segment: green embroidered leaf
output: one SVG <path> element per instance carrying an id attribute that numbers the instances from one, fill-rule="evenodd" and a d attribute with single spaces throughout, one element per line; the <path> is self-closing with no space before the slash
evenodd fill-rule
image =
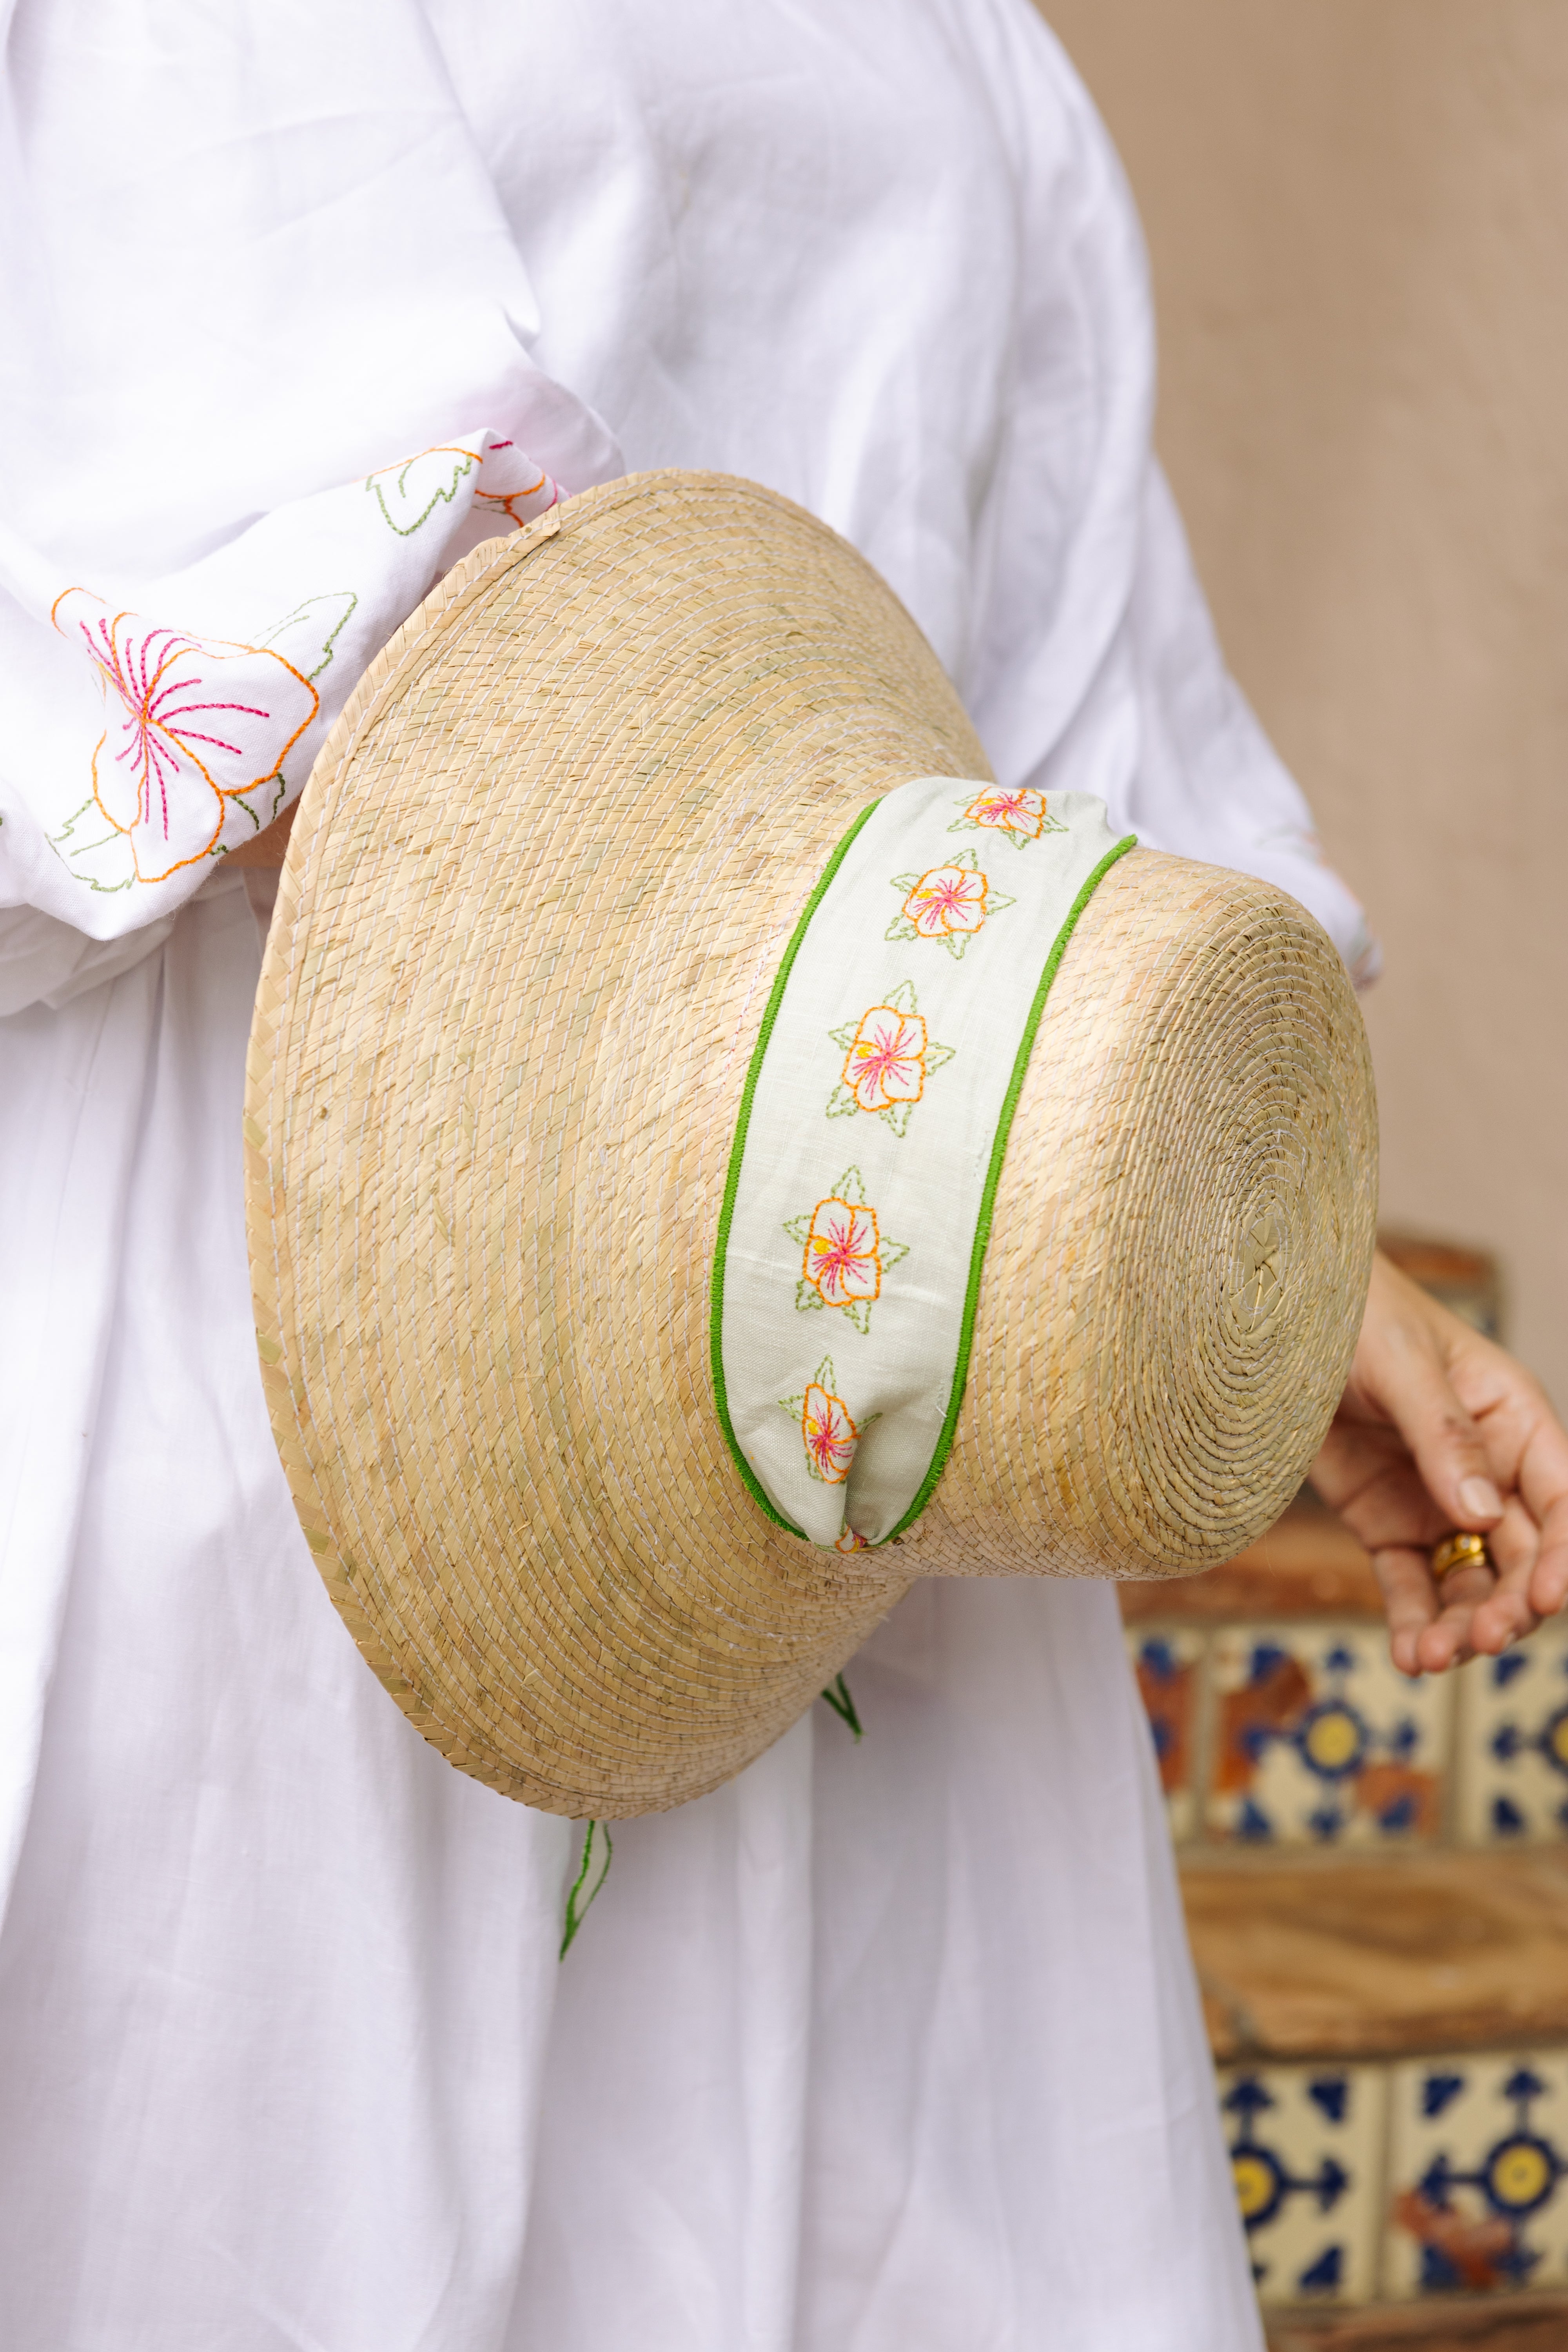
<path id="1" fill-rule="evenodd" d="M 613 1843 L 607 1823 L 592 1820 L 588 1821 L 579 1867 L 566 1899 L 563 1935 L 558 1958 L 563 1960 L 589 1909 L 606 1880 L 613 1857 Z"/>
<path id="2" fill-rule="evenodd" d="M 795 1297 L 796 1311 L 805 1311 L 824 1308 L 826 1303 L 815 1285 L 802 1277 L 797 1283 Z"/>
<path id="3" fill-rule="evenodd" d="M 987 917 L 1012 907 L 1016 903 L 1016 899 L 988 887 L 985 903 L 985 913 Z"/>
<path id="4" fill-rule="evenodd" d="M 946 827 L 949 833 L 975 833 L 983 829 L 976 821 L 966 816 L 963 816 Z"/>
<path id="5" fill-rule="evenodd" d="M 840 1084 L 828 1098 L 826 1114 L 829 1118 L 835 1118 L 854 1115 L 859 1108 L 853 1091 Z"/>
<path id="6" fill-rule="evenodd" d="M 286 779 L 280 771 L 248 789 L 264 796 L 262 814 L 258 814 L 247 794 L 235 793 L 228 795 L 251 819 L 253 824 L 259 832 L 277 814 L 288 791 Z"/>
<path id="7" fill-rule="evenodd" d="M 917 939 L 921 936 L 916 926 L 900 914 L 889 924 L 883 936 L 889 941 L 900 942 Z"/>
<path id="8" fill-rule="evenodd" d="M 785 1222 L 782 1228 L 792 1240 L 804 1248 L 808 1239 L 812 1219 L 809 1215 L 803 1215 L 793 1220 Z"/>
<path id="9" fill-rule="evenodd" d="M 890 886 L 906 894 L 915 887 L 921 877 L 917 873 L 912 872 L 891 877 Z"/>
<path id="10" fill-rule="evenodd" d="M 358 593 L 346 589 L 318 594 L 305 600 L 256 642 L 281 655 L 313 683 L 333 661 L 336 640 L 358 606 Z"/>
<path id="11" fill-rule="evenodd" d="M 804 1411 L 804 1392 L 795 1396 L 778 1400 L 781 1408 L 790 1414 L 792 1418 L 798 1422 L 801 1418 Z"/>
<path id="12" fill-rule="evenodd" d="M 900 1244 L 885 1238 L 879 1238 L 879 1253 L 883 1271 L 888 1271 L 909 1255 L 909 1245 Z"/>
<path id="13" fill-rule="evenodd" d="M 866 1204 L 866 1192 L 864 1180 L 858 1166 L 851 1165 L 841 1175 L 835 1185 L 834 1196 L 852 1205 L 861 1206 Z"/>
<path id="14" fill-rule="evenodd" d="M 812 1378 L 814 1384 L 823 1387 L 831 1394 L 836 1392 L 835 1383 L 836 1380 L 833 1360 L 830 1356 L 824 1356 Z"/>
<path id="15" fill-rule="evenodd" d="M 889 1008 L 911 1014 L 918 1012 L 918 1004 L 912 982 L 905 980 L 888 994 L 884 1001 Z"/>
<path id="16" fill-rule="evenodd" d="M 952 1059 L 956 1050 L 936 1042 L 928 1040 L 925 1055 L 926 1067 L 928 1075 Z"/>
<path id="17" fill-rule="evenodd" d="M 847 1053 L 854 1043 L 857 1033 L 857 1024 L 846 1024 L 837 1028 L 827 1033 L 831 1040 Z"/>
<path id="18" fill-rule="evenodd" d="M 399 536 L 410 537 L 426 521 L 438 504 L 453 502 L 460 485 L 478 462 L 473 455 L 456 448 L 436 448 L 422 452 L 400 465 L 382 468 L 366 478 L 365 488 L 374 493 L 384 522 Z"/>
<path id="19" fill-rule="evenodd" d="M 943 943 L 951 956 L 956 961 L 963 961 L 970 940 L 975 934 L 950 932 L 944 935 Z"/>
<path id="20" fill-rule="evenodd" d="M 896 1137 L 902 1139 L 906 1132 L 914 1106 L 911 1102 L 905 1101 L 887 1108 L 879 1114 Z"/>
<path id="21" fill-rule="evenodd" d="M 973 849 L 958 854 L 950 863 L 955 867 L 970 871 L 979 871 L 977 856 Z"/>
<path id="22" fill-rule="evenodd" d="M 855 1329 L 863 1336 L 868 1336 L 870 1325 L 871 1300 L 861 1299 L 844 1303 L 840 1310 Z"/>
<path id="23" fill-rule="evenodd" d="M 863 1728 L 844 1675 L 840 1674 L 819 1695 L 850 1728 L 856 1742 L 863 1737 Z"/>
<path id="24" fill-rule="evenodd" d="M 95 799 L 90 797 L 67 817 L 58 834 L 45 836 L 67 866 L 94 892 L 110 896 L 133 886 L 136 880 L 133 854 L 129 835 L 109 824 Z"/>

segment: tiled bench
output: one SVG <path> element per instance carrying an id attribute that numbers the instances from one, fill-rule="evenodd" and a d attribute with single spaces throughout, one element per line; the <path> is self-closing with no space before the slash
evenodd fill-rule
<path id="1" fill-rule="evenodd" d="M 1372 1564 L 1333 1516 L 1306 1498 L 1242 1559 L 1190 1582 L 1123 1588 L 1128 1641 L 1151 1717 L 1176 1843 L 1236 2179 L 1262 2297 L 1279 2352 L 1437 2352 L 1440 2347 L 1568 2352 L 1568 1628 L 1551 1626 L 1500 1661 L 1478 1661 L 1439 1682 L 1406 1683 L 1390 1666 Z"/>
<path id="2" fill-rule="evenodd" d="M 1391 1664 L 1371 1561 L 1331 1512 L 1304 1500 L 1258 1546 L 1206 1577 L 1122 1588 L 1130 1645 L 1156 1739 L 1173 1834 L 1181 1846 L 1388 1850 L 1442 1843 L 1498 1848 L 1561 1841 L 1568 1832 L 1568 1622 L 1558 1621 L 1497 1661 L 1477 1661 L 1449 1676 L 1408 1682 Z"/>

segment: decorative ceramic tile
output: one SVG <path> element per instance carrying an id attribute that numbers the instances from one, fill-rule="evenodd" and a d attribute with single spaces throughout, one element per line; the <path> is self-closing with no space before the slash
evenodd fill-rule
<path id="1" fill-rule="evenodd" d="M 1463 2053 L 1392 2069 L 1390 2179 L 1382 2292 L 1394 2296 L 1568 2284 L 1568 2054 Z"/>
<path id="2" fill-rule="evenodd" d="M 1228 1626 L 1215 1637 L 1210 1669 L 1216 1695 L 1215 1753 L 1205 1818 L 1215 1837 L 1254 1843 L 1390 1844 L 1431 1841 L 1439 1831 L 1443 1768 L 1447 1757 L 1453 1687 L 1447 1678 L 1407 1680 L 1393 1668 L 1383 1628 L 1363 1622 L 1333 1622 L 1315 1624 Z"/>
<path id="3" fill-rule="evenodd" d="M 1231 2068 L 1220 2075 L 1220 2094 L 1236 2186 L 1260 2300 L 1266 2305 L 1365 2301 L 1373 2292 L 1383 2204 L 1381 2167 L 1386 2094 L 1384 2071 L 1375 2066 Z"/>
<path id="4" fill-rule="evenodd" d="M 1197 1811 L 1194 1758 L 1205 1637 L 1189 1628 L 1171 1628 L 1129 1631 L 1128 1647 L 1152 1730 L 1173 1838 L 1181 1842 L 1192 1836 Z"/>
<path id="5" fill-rule="evenodd" d="M 1495 1659 L 1477 1660 L 1461 1670 L 1458 1738 L 1458 1828 L 1461 1840 L 1468 1844 L 1558 1841 L 1568 1835 L 1568 1624 L 1560 1620 L 1547 1623 L 1518 1647 Z"/>

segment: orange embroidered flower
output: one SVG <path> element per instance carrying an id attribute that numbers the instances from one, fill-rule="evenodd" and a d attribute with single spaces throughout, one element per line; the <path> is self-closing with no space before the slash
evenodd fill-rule
<path id="1" fill-rule="evenodd" d="M 888 1000 L 868 1009 L 855 1024 L 846 1023 L 827 1034 L 846 1055 L 841 1079 L 826 1106 L 830 1119 L 867 1112 L 878 1116 L 901 1139 L 923 1091 L 926 1076 L 952 1058 L 953 1049 L 930 1037 L 911 984 L 906 980 L 889 992 Z M 865 1202 L 858 1171 L 850 1171 L 836 1188 L 836 1197 L 858 1207 Z M 967 936 L 943 940 L 949 953 L 959 957 L 967 942 Z M 818 1294 L 803 1283 L 801 1304 L 815 1304 Z M 891 1262 L 888 1255 L 891 1244 L 879 1244 L 883 1267 Z M 901 916 L 896 919 L 907 937 L 916 936 Z M 858 1318 L 858 1309 L 852 1301 L 846 1310 Z"/>
<path id="2" fill-rule="evenodd" d="M 843 1401 L 816 1381 L 807 1385 L 803 1400 L 801 1423 L 809 1468 L 814 1475 L 828 1484 L 843 1484 L 847 1480 L 859 1433 Z"/>
<path id="3" fill-rule="evenodd" d="M 831 1193 L 808 1213 L 785 1221 L 783 1228 L 803 1251 L 803 1276 L 796 1284 L 795 1305 L 798 1311 L 837 1310 L 863 1336 L 869 1332 L 871 1307 L 881 1294 L 883 1277 L 909 1254 L 908 1246 L 889 1238 L 880 1229 L 879 1216 L 867 1202 L 864 1178 L 857 1166 L 850 1165 L 836 1180 Z M 853 1115 L 858 1107 L 848 1089 L 838 1088 L 828 1116 Z M 912 1106 L 880 1114 L 888 1122 L 900 1115 L 907 1119 Z M 927 1045 L 928 1064 L 942 1051 Z M 845 1043 L 853 1033 L 844 1032 Z"/>
<path id="4" fill-rule="evenodd" d="M 852 1528 L 847 1527 L 832 1547 L 837 1553 L 848 1555 L 869 1547 L 868 1538 Z"/>
<path id="5" fill-rule="evenodd" d="M 918 878 L 904 902 L 902 913 L 921 938 L 942 939 L 957 934 L 973 934 L 983 927 L 986 911 L 987 880 L 984 872 L 956 862 L 931 868 Z"/>
<path id="6" fill-rule="evenodd" d="M 838 1307 L 858 1301 L 872 1302 L 879 1296 L 882 1272 L 877 1216 L 873 1209 L 833 1197 L 818 1202 L 812 1215 L 805 1247 L 803 1276 L 828 1306 Z"/>
<path id="7" fill-rule="evenodd" d="M 1046 793 L 1031 787 L 1007 791 L 996 786 L 980 793 L 966 808 L 963 814 L 971 822 L 982 827 L 998 829 L 1033 838 L 1039 837 L 1047 819 Z"/>
<path id="8" fill-rule="evenodd" d="M 889 1005 L 874 1005 L 862 1014 L 844 1065 L 843 1082 L 859 1109 L 877 1113 L 900 1103 L 919 1101 L 924 1088 L 927 1024 L 917 1012 L 902 1012 Z"/>
<path id="9" fill-rule="evenodd" d="M 56 627 L 79 644 L 98 670 L 107 698 L 121 704 L 121 715 L 100 740 L 92 757 L 92 796 L 114 832 L 129 837 L 135 879 L 154 883 L 208 854 L 219 841 L 231 799 L 277 777 L 281 762 L 317 714 L 320 698 L 309 678 L 274 650 L 198 636 L 110 608 L 101 598 L 77 587 L 57 600 L 52 615 Z"/>

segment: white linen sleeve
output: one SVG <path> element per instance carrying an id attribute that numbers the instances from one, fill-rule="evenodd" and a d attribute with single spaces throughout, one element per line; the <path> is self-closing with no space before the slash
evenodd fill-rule
<path id="1" fill-rule="evenodd" d="M 615 439 L 593 410 L 532 361 L 539 305 L 417 0 L 384 0 L 368 43 L 359 12 L 328 10 L 313 22 L 307 103 L 297 47 L 257 11 L 186 12 L 163 4 L 110 34 L 99 11 L 18 0 L 0 77 L 0 685 L 8 722 L 0 750 L 0 1003 L 47 1002 L 127 961 L 72 946 L 152 938 L 233 849 L 252 839 L 294 798 L 359 675 L 443 572 L 476 545 L 622 469 Z"/>
<path id="2" fill-rule="evenodd" d="M 1155 391 L 1154 320 L 1137 209 L 1108 133 L 1066 54 L 1026 0 L 994 0 L 973 20 L 990 43 L 995 101 L 1010 150 L 1021 224 L 1011 365 L 980 543 L 985 561 L 962 682 L 983 740 L 1004 782 L 1094 792 L 1146 845 L 1251 873 L 1290 892 L 1325 926 L 1359 985 L 1374 976 L 1379 957 L 1353 894 L 1322 859 L 1306 803 L 1226 669 L 1170 490 L 1151 452 Z"/>
<path id="3" fill-rule="evenodd" d="M 1284 888 L 1307 907 L 1333 939 L 1358 987 L 1375 978 L 1382 959 L 1359 902 L 1322 856 L 1307 803 L 1226 667 L 1170 488 L 1158 466 L 1150 467 L 1142 542 L 1126 625 L 1138 703 L 1138 749 L 1118 814 L 1147 845 L 1247 872 Z"/>

